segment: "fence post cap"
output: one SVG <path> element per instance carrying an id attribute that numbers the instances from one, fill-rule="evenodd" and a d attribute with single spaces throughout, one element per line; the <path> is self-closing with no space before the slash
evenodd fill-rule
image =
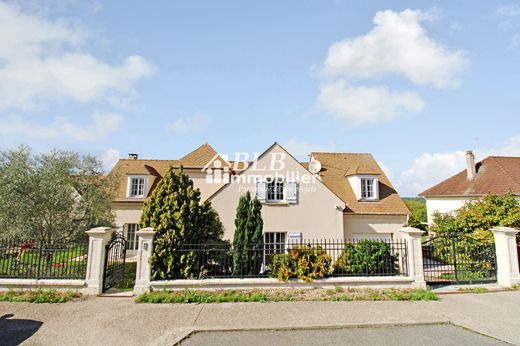
<path id="1" fill-rule="evenodd" d="M 408 227 L 402 227 L 400 230 L 400 232 L 408 234 L 413 235 L 419 236 L 425 233 L 423 230 L 416 228 L 406 226 Z"/>
<path id="2" fill-rule="evenodd" d="M 97 228 L 93 228 L 85 232 L 90 236 L 101 235 L 102 235 L 113 232 L 114 230 L 110 227 L 95 227 Z"/>
<path id="3" fill-rule="evenodd" d="M 506 227 L 500 226 L 499 227 L 495 227 L 490 230 L 495 234 L 503 234 L 514 235 L 520 232 L 520 230 L 515 229 L 510 227 Z"/>
<path id="4" fill-rule="evenodd" d="M 137 231 L 136 234 L 139 236 L 152 236 L 156 233 L 155 229 L 151 227 L 146 227 L 148 228 L 144 228 Z"/>

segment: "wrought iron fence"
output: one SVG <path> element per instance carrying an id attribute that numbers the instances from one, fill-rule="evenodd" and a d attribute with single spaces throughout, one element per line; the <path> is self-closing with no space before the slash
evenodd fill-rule
<path id="1" fill-rule="evenodd" d="M 454 235 L 450 237 L 435 237 L 423 242 L 422 246 L 423 258 L 423 264 L 425 279 L 429 284 L 442 283 L 468 283 L 491 282 L 496 281 L 496 272 L 497 270 L 495 248 L 494 244 L 482 244 L 471 238 Z"/>
<path id="2" fill-rule="evenodd" d="M 283 260 L 289 261 L 299 256 L 295 261 L 311 261 L 316 260 L 325 262 L 326 277 L 359 276 L 408 276 L 407 247 L 405 240 L 304 240 L 296 243 L 265 243 L 259 247 L 236 249 L 229 243 L 211 244 L 184 244 L 177 250 L 178 262 L 184 264 L 184 268 L 178 268 L 175 272 L 182 272 L 181 278 L 201 279 L 206 278 L 254 278 L 275 276 L 273 262 Z"/>
<path id="3" fill-rule="evenodd" d="M 84 279 L 86 273 L 88 246 L 87 240 L 80 240 L 68 242 L 52 243 L 48 243 L 26 240 L 0 239 L 0 278 L 23 278 L 46 279 Z"/>

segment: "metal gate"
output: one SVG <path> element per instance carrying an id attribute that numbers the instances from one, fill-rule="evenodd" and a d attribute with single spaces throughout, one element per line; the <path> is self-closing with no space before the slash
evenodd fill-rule
<path id="1" fill-rule="evenodd" d="M 423 242 L 422 246 L 425 281 L 432 284 L 453 283 L 473 283 L 496 282 L 496 261 L 495 248 L 494 244 L 486 245 L 477 242 L 471 238 L 455 235 L 450 237 L 436 237 Z"/>
<path id="2" fill-rule="evenodd" d="M 104 266 L 103 285 L 103 292 L 123 282 L 125 273 L 125 265 L 127 241 L 122 234 L 116 233 L 106 246 L 106 253 Z"/>

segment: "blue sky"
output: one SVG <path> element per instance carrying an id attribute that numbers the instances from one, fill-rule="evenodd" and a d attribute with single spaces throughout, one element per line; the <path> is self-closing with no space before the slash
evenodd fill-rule
<path id="1" fill-rule="evenodd" d="M 520 155 L 520 131 L 518 87 L 520 80 L 520 4 L 512 2 L 466 2 L 353 1 L 105 1 L 0 1 L 0 150 L 26 143 L 39 152 L 58 147 L 101 156 L 108 168 L 115 158 L 134 152 L 145 158 L 177 159 L 206 141 L 221 153 L 261 152 L 276 140 L 302 160 L 311 151 L 371 152 L 390 176 L 402 196 L 413 196 L 464 167 L 464 150 L 474 149 L 479 160 L 488 155 Z"/>

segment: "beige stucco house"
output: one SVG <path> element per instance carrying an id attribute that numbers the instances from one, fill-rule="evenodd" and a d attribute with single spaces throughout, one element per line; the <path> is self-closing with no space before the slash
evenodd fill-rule
<path id="1" fill-rule="evenodd" d="M 120 184 L 113 206 L 117 227 L 127 236 L 130 251 L 136 250 L 137 244 L 135 234 L 144 203 L 171 164 L 175 168 L 183 167 L 185 172 L 193 181 L 195 187 L 200 189 L 202 201 L 209 200 L 220 217 L 225 229 L 224 239 L 233 239 L 235 213 L 239 198 L 248 190 L 263 203 L 262 213 L 266 242 L 288 242 L 303 239 L 391 239 L 394 233 L 407 222 L 408 210 L 384 173 L 370 154 L 330 153 L 311 153 L 309 162 L 299 162 L 279 144 L 275 143 L 253 161 L 242 162 L 225 160 L 226 155 L 219 155 L 210 145 L 205 144 L 178 160 L 143 160 L 134 155 L 118 161 L 111 173 L 118 177 Z"/>
<path id="2" fill-rule="evenodd" d="M 460 208 L 465 204 L 470 201 L 481 198 L 489 193 L 501 195 L 510 192 L 517 196 L 520 201 L 520 157 L 512 157 L 490 156 L 475 164 L 475 158 L 472 151 L 467 151 L 466 156 L 466 169 L 419 194 L 422 197 L 426 200 L 427 214 L 428 224 L 432 224 L 434 212 L 447 213 L 452 212 Z"/>

